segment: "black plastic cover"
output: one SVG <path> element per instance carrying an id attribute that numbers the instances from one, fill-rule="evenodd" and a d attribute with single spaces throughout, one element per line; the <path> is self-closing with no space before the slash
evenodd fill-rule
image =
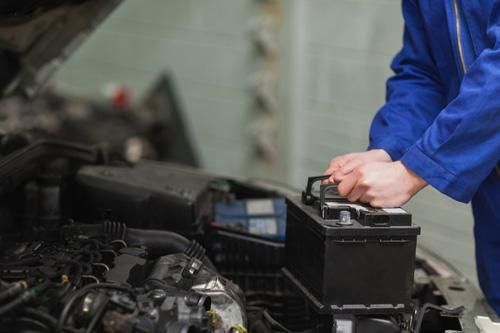
<path id="1" fill-rule="evenodd" d="M 76 202 L 75 207 L 82 218 L 90 221 L 105 219 L 126 223 L 130 227 L 149 229 L 167 230 L 184 234 L 195 233 L 204 216 L 210 216 L 211 203 L 209 186 L 213 178 L 195 170 L 166 163 L 147 161 L 143 161 L 133 167 L 123 166 L 90 166 L 82 168 L 76 176 Z"/>

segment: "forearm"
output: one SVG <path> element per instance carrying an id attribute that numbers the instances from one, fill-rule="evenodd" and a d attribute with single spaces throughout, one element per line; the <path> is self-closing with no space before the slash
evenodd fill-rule
<path id="1" fill-rule="evenodd" d="M 446 99 L 438 71 L 430 52 L 427 37 L 419 11 L 415 4 L 410 1 L 403 1 L 403 12 L 405 20 L 405 27 L 403 48 L 396 56 L 391 65 L 394 74 L 387 82 L 386 104 L 381 108 L 374 118 L 370 131 L 370 149 L 380 148 L 388 152 L 393 160 L 399 160 L 405 153 L 425 132 L 446 104 Z"/>
<path id="2" fill-rule="evenodd" d="M 420 140 L 406 152 L 402 159 L 404 164 L 440 191 L 457 200 L 464 202 L 469 202 L 479 186 L 488 175 L 493 172 L 500 158 L 500 100 L 498 96 L 500 89 L 500 49 L 497 44 L 496 48 L 484 50 L 464 78 L 459 95 L 439 115 Z M 494 32 L 500 36 L 500 29 L 496 28 Z"/>

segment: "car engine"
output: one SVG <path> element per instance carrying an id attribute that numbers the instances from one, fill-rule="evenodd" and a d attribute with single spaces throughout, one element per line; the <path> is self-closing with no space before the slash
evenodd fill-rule
<path id="1" fill-rule="evenodd" d="M 163 162 L 143 161 L 136 164 L 110 159 L 104 147 L 54 141 L 25 142 L 13 133 L 0 139 L 0 194 L 2 198 L 0 208 L 0 332 L 266 332 L 443 332 L 448 329 L 460 331 L 465 310 L 461 303 L 453 302 L 453 295 L 474 290 L 468 283 L 421 256 L 414 257 L 415 235 L 419 229 L 407 223 L 410 215 L 392 211 L 389 215 L 373 210 L 356 213 L 358 208 L 325 200 L 322 193 L 322 205 L 328 204 L 329 218 L 323 223 L 308 193 L 304 205 L 297 202 L 298 191 L 281 186 L 225 178 L 187 167 Z M 357 284 L 384 265 L 388 255 L 404 264 L 390 280 L 383 279 L 372 282 L 380 286 L 374 290 L 369 284 L 357 287 L 360 293 L 343 292 L 349 285 L 347 279 Z M 385 228 L 400 230 L 384 232 L 389 236 L 372 244 L 358 239 L 366 232 L 378 233 Z M 319 223 L 329 232 L 324 237 L 312 229 L 296 229 Z M 353 220 L 345 226 L 340 225 L 339 215 L 349 209 Z M 365 263 L 359 255 L 369 250 L 379 262 Z M 353 254 L 358 262 L 355 271 L 349 272 L 349 260 Z M 334 274 L 314 277 L 307 267 L 314 262 L 317 273 Z M 323 265 L 318 260 L 324 251 L 334 251 Z M 333 272 L 342 268 L 343 278 L 339 281 Z M 350 230 L 355 230 L 357 239 L 346 239 Z M 325 289 L 313 289 L 320 279 Z M 320 302 L 332 302 L 330 307 L 318 306 Z M 355 221 L 367 224 L 360 230 Z M 391 284 L 405 288 L 391 290 Z M 308 240 L 318 236 L 324 241 Z M 372 253 L 383 250 L 377 258 Z"/>
<path id="2" fill-rule="evenodd" d="M 76 189 L 69 184 L 74 181 L 72 177 L 83 161 L 97 161 L 105 155 L 99 148 L 56 142 L 37 142 L 4 157 L 3 179 L 10 180 L 1 187 L 7 202 L 1 210 L 7 215 L 2 224 L 0 271 L 0 311 L 1 331 L 10 332 L 14 326 L 16 331 L 153 332 L 226 332 L 242 329 L 247 326 L 244 295 L 238 286 L 220 275 L 198 242 L 166 230 L 136 229 L 108 220 L 79 223 L 67 209 L 74 204 L 66 201 Z M 16 141 L 17 136 L 12 136 L 3 143 Z"/>
<path id="3" fill-rule="evenodd" d="M 191 242 L 179 235 L 163 231 L 145 231 L 129 229 L 124 225 L 105 221 L 102 225 L 72 225 L 62 228 L 60 241 L 37 241 L 21 244 L 4 253 L 1 266 L 2 287 L 0 297 L 3 303 L 0 311 L 2 324 L 0 331 L 11 331 L 12 327 L 24 331 L 146 332 L 228 332 L 246 327 L 246 317 L 244 309 L 244 297 L 239 287 L 221 276 L 206 257 L 203 248 L 195 241 Z M 155 248 L 155 242 L 160 238 L 165 248 L 162 256 L 153 259 L 148 253 L 148 244 Z M 20 315 L 4 316 L 14 311 Z"/>
<path id="4" fill-rule="evenodd" d="M 0 42 L 0 236 L 0 332 L 139 333 L 483 333 L 498 332 L 498 319 L 471 283 L 445 261 L 416 243 L 420 230 L 409 213 L 398 208 L 386 211 L 347 202 L 317 177 L 308 178 L 305 192 L 269 181 L 233 179 L 190 167 L 198 163 L 183 122 L 170 77 L 161 78 L 142 107 L 124 114 L 108 111 L 60 107 L 70 103 L 51 96 L 42 106 L 34 99 L 50 76 L 103 19 L 123 1 L 119 0 L 82 0 L 20 1 L 8 0 L 0 4 Z"/>

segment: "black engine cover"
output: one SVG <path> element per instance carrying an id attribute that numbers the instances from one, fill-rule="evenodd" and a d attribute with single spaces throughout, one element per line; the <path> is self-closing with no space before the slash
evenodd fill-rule
<path id="1" fill-rule="evenodd" d="M 125 223 L 129 226 L 135 228 L 168 230 L 184 234 L 190 234 L 196 232 L 204 216 L 209 216 L 211 205 L 209 185 L 213 178 L 190 169 L 169 164 L 149 161 L 144 161 L 132 167 L 122 166 L 90 166 L 82 168 L 77 175 L 76 179 L 75 208 L 83 218 L 88 220 L 101 219 L 108 219 Z"/>

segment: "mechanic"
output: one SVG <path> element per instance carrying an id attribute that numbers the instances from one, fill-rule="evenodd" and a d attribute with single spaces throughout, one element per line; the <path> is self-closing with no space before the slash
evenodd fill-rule
<path id="1" fill-rule="evenodd" d="M 449 197 L 464 203 L 471 201 L 475 223 L 476 256 L 479 282 L 488 302 L 500 315 L 500 59 L 500 1 L 492 0 L 477 1 L 459 0 L 403 0 L 402 5 L 405 24 L 402 50 L 395 57 L 391 65 L 394 75 L 387 82 L 386 104 L 377 113 L 371 125 L 369 150 L 365 152 L 353 153 L 333 158 L 325 173 L 331 176 L 328 181 L 337 183 L 339 192 L 351 201 L 361 201 L 377 207 L 394 207 L 403 205 L 429 184 Z"/>

